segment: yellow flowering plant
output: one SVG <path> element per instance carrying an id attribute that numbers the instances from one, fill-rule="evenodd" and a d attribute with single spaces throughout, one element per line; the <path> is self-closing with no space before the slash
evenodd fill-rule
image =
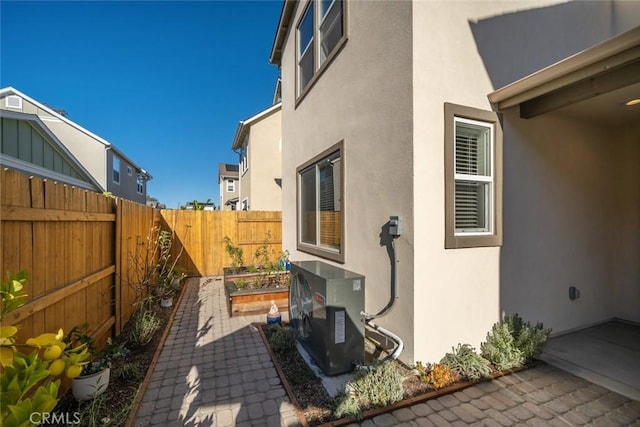
<path id="1" fill-rule="evenodd" d="M 44 333 L 36 337 L 27 339 L 25 343 L 16 343 L 17 326 L 3 325 L 0 330 L 0 424 L 7 427 L 36 425 L 41 418 L 41 414 L 47 413 L 54 409 L 57 403 L 60 380 L 45 382 L 46 378 L 59 376 L 64 372 L 68 378 L 74 378 L 80 374 L 82 367 L 91 356 L 85 345 L 74 347 L 67 345 L 63 340 L 64 334 L 61 328 L 55 333 Z M 23 270 L 14 275 L 7 274 L 7 281 L 0 282 L 0 323 L 6 314 L 24 305 L 28 296 L 23 286 L 27 279 L 27 272 Z M 39 414 L 34 418 L 33 414 Z"/>

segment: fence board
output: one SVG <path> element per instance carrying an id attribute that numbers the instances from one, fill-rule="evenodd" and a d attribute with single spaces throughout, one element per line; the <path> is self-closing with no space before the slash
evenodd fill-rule
<path id="1" fill-rule="evenodd" d="M 205 276 L 222 274 L 223 268 L 231 266 L 231 259 L 225 250 L 224 237 L 228 236 L 234 244 L 243 249 L 245 265 L 253 262 L 255 252 L 266 239 L 269 233 L 271 237 L 269 240 L 273 254 L 274 261 L 282 252 L 282 239 L 281 212 L 277 211 L 203 211 L 181 210 L 161 210 L 164 226 L 175 231 L 177 239 L 184 248 L 183 254 L 179 264 L 191 274 Z"/>
<path id="2" fill-rule="evenodd" d="M 113 316 L 113 305 L 111 301 L 99 301 L 94 295 L 99 286 L 113 287 L 114 266 L 112 253 L 114 249 L 113 243 L 115 215 L 113 200 L 85 190 L 35 177 L 29 177 L 13 170 L 3 169 L 0 173 L 2 188 L 0 200 L 0 225 L 2 232 L 2 251 L 0 255 L 0 271 L 4 277 L 8 271 L 13 273 L 26 268 L 30 276 L 24 288 L 30 296 L 24 306 L 6 316 L 2 323 L 21 325 L 16 339 L 21 340 L 47 331 L 51 332 L 61 328 L 67 331 L 78 324 L 90 321 L 90 327 L 103 335 L 95 337 L 98 342 L 103 342 L 112 332 L 103 328 Z"/>
<path id="3" fill-rule="evenodd" d="M 66 331 L 86 321 L 98 344 L 104 343 L 108 336 L 119 333 L 135 311 L 136 294 L 134 287 L 141 267 L 134 256 L 146 242 L 151 228 L 160 226 L 175 233 L 176 241 L 172 255 L 176 256 L 180 248 L 185 247 L 179 264 L 192 275 L 218 275 L 232 262 L 225 250 L 224 237 L 228 237 L 245 251 L 245 264 L 251 264 L 255 252 L 269 235 L 274 261 L 281 252 L 281 212 L 270 212 L 158 210 L 126 200 L 109 198 L 103 195 L 37 177 L 29 177 L 16 171 L 5 169 L 0 171 L 1 188 L 0 194 L 0 274 L 15 273 L 24 268 L 30 273 L 25 288 L 30 296 L 26 304 L 6 317 L 3 322 L 22 325 L 16 339 L 24 341 L 28 337 L 62 328 Z"/>

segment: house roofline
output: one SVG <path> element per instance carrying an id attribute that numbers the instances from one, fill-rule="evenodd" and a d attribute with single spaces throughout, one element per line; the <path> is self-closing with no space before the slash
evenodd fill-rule
<path id="1" fill-rule="evenodd" d="M 38 115 L 8 110 L 0 110 L 0 117 L 26 121 L 34 123 L 40 131 L 42 131 L 63 153 L 69 159 L 76 165 L 89 181 L 90 184 L 94 185 L 97 190 L 101 191 L 105 191 L 103 187 L 98 182 L 86 169 L 79 161 L 66 147 L 57 137 L 45 124 Z"/>
<path id="2" fill-rule="evenodd" d="M 274 113 L 281 109 L 281 101 L 247 119 L 239 122 L 236 131 L 232 144 L 232 150 L 238 149 L 242 144 L 243 140 L 245 136 L 248 131 L 249 127 Z"/>
<path id="3" fill-rule="evenodd" d="M 564 59 L 514 82 L 496 90 L 488 95 L 488 99 L 497 110 L 508 108 L 593 76 L 600 73 L 623 65 L 636 60 L 640 59 L 640 26 L 637 27 Z"/>
<path id="4" fill-rule="evenodd" d="M 152 176 L 134 162 L 114 145 L 103 138 L 95 134 L 71 120 L 58 113 L 51 108 L 14 88 L 14 87 L 9 86 L 4 88 L 0 88 L 0 97 L 13 94 L 18 96 L 37 106 L 39 108 L 45 111 L 53 117 L 73 127 L 104 145 L 106 147 L 114 150 L 121 157 L 143 174 L 148 180 L 152 179 Z"/>
<path id="5" fill-rule="evenodd" d="M 286 38 L 290 26 L 289 25 L 293 15 L 297 0 L 284 0 L 272 48 L 269 61 L 271 64 L 279 66 L 280 68 L 282 56 L 282 47 Z"/>

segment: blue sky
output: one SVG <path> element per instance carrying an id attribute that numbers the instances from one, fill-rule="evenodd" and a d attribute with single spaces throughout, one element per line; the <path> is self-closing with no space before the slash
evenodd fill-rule
<path id="1" fill-rule="evenodd" d="M 172 209 L 193 199 L 218 201 L 217 166 L 220 162 L 237 163 L 237 156 L 230 148 L 238 122 L 262 110 L 271 104 L 278 72 L 268 61 L 282 5 L 282 1 L 213 1 L 19 2 L 1 0 L 0 8 L 0 87 L 12 86 L 36 100 L 66 111 L 70 119 L 112 143 L 153 176 L 147 192 Z"/>

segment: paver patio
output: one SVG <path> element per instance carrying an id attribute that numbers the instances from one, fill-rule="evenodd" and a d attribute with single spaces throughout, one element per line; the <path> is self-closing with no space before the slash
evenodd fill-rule
<path id="1" fill-rule="evenodd" d="M 251 324 L 265 321 L 265 315 L 229 318 L 221 277 L 189 279 L 185 293 L 137 414 L 135 426 L 299 426 L 294 406 L 290 402 L 258 332 Z M 640 402 L 634 401 L 545 364 L 534 368 L 477 385 L 458 392 L 384 414 L 351 426 L 509 426 L 513 425 L 566 426 L 592 425 L 597 426 L 640 426 Z"/>

